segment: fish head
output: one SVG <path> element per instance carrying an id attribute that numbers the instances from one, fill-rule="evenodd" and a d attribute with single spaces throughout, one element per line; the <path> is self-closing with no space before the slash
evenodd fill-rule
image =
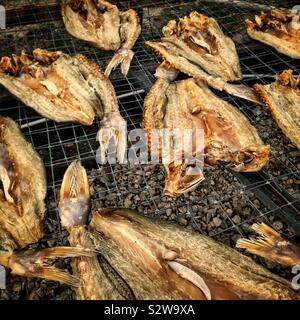
<path id="1" fill-rule="evenodd" d="M 110 264 L 126 282 L 133 292 L 136 297 L 142 299 L 147 297 L 150 299 L 204 299 L 209 298 L 209 291 L 206 286 L 202 283 L 201 276 L 197 274 L 187 266 L 183 265 L 180 260 L 181 251 L 179 243 L 177 246 L 169 245 L 165 237 L 170 235 L 170 230 L 162 228 L 158 231 L 154 223 L 146 218 L 140 216 L 133 211 L 120 209 L 99 209 L 93 213 L 93 218 L 89 226 L 89 230 L 94 236 L 98 243 L 98 248 L 101 253 L 108 260 Z"/>
<path id="2" fill-rule="evenodd" d="M 188 166 L 184 163 L 176 165 L 173 163 L 165 166 L 167 173 L 164 192 L 166 196 L 172 197 L 176 197 L 188 192 L 194 189 L 204 180 L 204 176 L 202 171 L 194 167 Z"/>
<path id="3" fill-rule="evenodd" d="M 256 172 L 260 170 L 267 164 L 269 157 L 270 149 L 270 145 L 263 145 L 259 146 L 248 146 L 246 149 L 242 149 L 238 152 L 231 158 L 231 162 L 228 166 L 233 170 L 237 172 Z"/>

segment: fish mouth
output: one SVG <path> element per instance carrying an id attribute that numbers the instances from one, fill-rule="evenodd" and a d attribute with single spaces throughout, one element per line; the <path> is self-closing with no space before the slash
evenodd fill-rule
<path id="1" fill-rule="evenodd" d="M 164 194 L 167 196 L 174 198 L 181 195 L 186 193 L 194 189 L 205 179 L 202 171 L 196 170 L 199 172 L 196 174 L 192 174 L 192 171 L 194 168 L 185 164 L 176 165 L 173 163 L 165 166 L 167 173 L 166 181 L 165 185 Z"/>

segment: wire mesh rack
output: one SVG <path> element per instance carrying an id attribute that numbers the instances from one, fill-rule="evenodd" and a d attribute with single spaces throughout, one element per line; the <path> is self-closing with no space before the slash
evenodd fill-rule
<path id="1" fill-rule="evenodd" d="M 39 152 L 46 166 L 48 182 L 47 217 L 46 225 L 48 230 L 45 240 L 60 238 L 62 234 L 57 213 L 58 192 L 65 169 L 75 159 L 80 159 L 88 170 L 91 183 L 94 205 L 99 206 L 127 207 L 137 209 L 140 213 L 159 216 L 193 228 L 233 247 L 238 237 L 249 235 L 251 223 L 262 221 L 269 223 L 289 237 L 295 237 L 300 234 L 300 192 L 299 188 L 300 174 L 300 154 L 279 129 L 267 109 L 225 94 L 217 93 L 241 110 L 258 130 L 263 140 L 272 147 L 269 165 L 262 172 L 255 174 L 234 174 L 221 165 L 213 170 L 205 170 L 206 180 L 195 190 L 175 200 L 170 200 L 162 195 L 164 173 L 160 165 L 98 165 L 95 158 L 98 147 L 96 136 L 100 123 L 97 119 L 91 127 L 65 123 L 58 123 L 48 120 L 42 123 L 33 124 L 42 118 L 32 110 L 15 99 L 6 90 L 0 89 L 0 114 L 12 117 L 20 124 L 25 135 Z M 244 77 L 244 84 L 267 83 L 273 80 L 275 74 L 287 68 L 299 72 L 299 62 L 278 53 L 272 49 L 248 38 L 243 23 L 244 19 L 274 6 L 282 8 L 291 9 L 293 5 L 292 1 L 269 1 L 267 6 L 264 1 L 249 2 L 236 0 L 194 1 L 154 1 L 143 0 L 139 1 L 113 1 L 122 9 L 135 8 L 142 20 L 142 33 L 134 48 L 135 56 L 128 76 L 124 78 L 117 69 L 112 75 L 111 79 L 118 96 L 120 110 L 130 129 L 142 127 L 143 99 L 154 81 L 153 73 L 159 62 L 157 57 L 145 49 L 144 42 L 148 40 L 158 40 L 161 35 L 161 29 L 170 19 L 179 18 L 194 10 L 217 19 L 226 34 L 232 37 L 236 44 Z M 0 1 L 7 9 L 7 28 L 0 33 L 0 56 L 19 52 L 23 49 L 28 51 L 38 47 L 49 50 L 59 50 L 69 54 L 81 53 L 104 67 L 111 58 L 113 53 L 106 53 L 72 37 L 65 30 L 60 13 L 59 0 L 43 1 Z"/>

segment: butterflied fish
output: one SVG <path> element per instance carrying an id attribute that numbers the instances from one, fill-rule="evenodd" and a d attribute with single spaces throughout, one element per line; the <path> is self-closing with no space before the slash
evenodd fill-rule
<path id="1" fill-rule="evenodd" d="M 88 180 L 86 172 L 83 166 L 76 159 L 68 168 L 64 176 L 60 192 L 59 212 L 62 226 L 69 232 L 69 241 L 72 246 L 79 246 L 87 248 L 95 248 L 92 236 L 86 228 L 88 220 L 88 216 L 90 209 L 90 193 Z M 81 300 L 98 300 L 133 299 L 132 292 L 118 273 L 113 269 L 105 258 L 99 254 L 98 256 L 83 256 L 72 259 L 72 267 L 74 275 L 80 279 L 81 283 L 76 289 L 76 299 Z"/>
<path id="2" fill-rule="evenodd" d="M 164 221 L 147 218 L 133 211 L 120 209 L 99 209 L 93 213 L 90 229 L 98 243 L 98 248 L 110 264 L 124 279 L 131 288 L 137 299 L 224 299 L 300 299 L 300 293 L 292 289 L 290 282 L 273 274 L 247 257 L 234 250 L 214 241 L 210 238 L 192 231 Z"/>
<path id="3" fill-rule="evenodd" d="M 119 111 L 117 99 L 114 88 L 110 81 L 102 72 L 99 66 L 82 55 L 69 56 L 60 52 L 51 52 L 39 49 L 35 49 L 30 56 L 22 52 L 20 56 L 4 57 L 0 60 L 0 83 L 24 103 L 32 108 L 46 118 L 59 122 L 73 122 L 80 123 L 84 125 L 91 125 L 95 117 L 99 117 L 102 121 L 98 136 L 100 142 L 101 152 L 101 157 L 104 158 L 110 139 L 114 137 L 117 147 L 119 160 L 123 161 L 126 145 L 126 124 Z"/>
<path id="4" fill-rule="evenodd" d="M 226 161 L 229 167 L 236 171 L 245 172 L 259 171 L 267 162 L 270 148 L 263 143 L 256 130 L 239 110 L 227 102 L 214 95 L 205 82 L 197 81 L 192 78 L 171 83 L 168 79 L 160 78 L 155 83 L 145 99 L 144 106 L 144 125 L 147 135 L 148 149 L 153 157 L 163 158 L 165 151 L 172 155 L 163 162 L 167 173 L 165 185 L 165 192 L 169 195 L 175 197 L 196 187 L 204 178 L 202 171 L 193 173 L 187 157 L 182 155 L 184 146 L 191 146 L 189 153 L 197 160 L 197 155 L 204 154 L 204 163 L 211 166 L 216 165 L 218 161 Z M 186 143 L 180 139 L 184 132 L 192 134 L 192 140 Z M 196 139 L 199 129 L 204 135 L 204 143 Z M 166 141 L 170 141 L 170 150 L 168 150 Z M 172 78 L 170 70 L 168 76 Z M 178 132 L 181 137 L 176 137 Z M 156 136 L 161 139 L 159 142 Z"/>
<path id="5" fill-rule="evenodd" d="M 215 20 L 197 12 L 193 12 L 188 16 L 178 21 L 172 20 L 163 29 L 164 37 L 158 42 L 146 41 L 145 46 L 155 52 L 176 69 L 193 77 L 198 80 L 205 81 L 214 88 L 221 91 L 225 91 L 233 95 L 244 98 L 248 100 L 260 103 L 259 99 L 255 95 L 251 88 L 244 85 L 233 85 L 226 82 L 243 79 L 240 67 L 239 60 L 234 43 L 229 37 L 225 36 L 218 24 Z"/>
<path id="6" fill-rule="evenodd" d="M 44 201 L 46 194 L 46 179 L 44 166 L 42 160 L 29 142 L 27 142 L 19 128 L 13 120 L 9 118 L 0 117 L 0 179 L 1 183 L 0 188 L 0 226 L 7 237 L 11 248 L 22 248 L 31 243 L 37 242 L 43 235 L 43 222 L 45 214 L 45 206 Z"/>
<path id="7" fill-rule="evenodd" d="M 289 241 L 283 238 L 280 234 L 270 227 L 263 223 L 258 224 L 254 224 L 251 228 L 261 236 L 257 239 L 238 239 L 236 247 L 245 249 L 249 252 L 285 266 L 292 267 L 300 264 L 300 248 L 295 245 Z"/>
<path id="8" fill-rule="evenodd" d="M 254 21 L 247 19 L 245 21 L 247 31 L 250 37 L 254 39 L 264 43 L 272 47 L 281 53 L 293 58 L 300 59 L 300 21 L 299 16 L 294 13 L 290 12 L 285 12 L 278 9 L 275 9 L 268 13 L 263 12 L 259 15 L 256 15 Z"/>
<path id="9" fill-rule="evenodd" d="M 278 74 L 276 81 L 267 85 L 263 85 L 257 84 L 253 86 L 256 93 L 271 111 L 273 117 L 286 136 L 300 149 L 300 75 L 297 77 L 293 76 L 293 70 L 286 70 L 279 75 Z"/>
<path id="10" fill-rule="evenodd" d="M 106 68 L 105 74 L 109 76 L 111 72 L 117 65 L 121 64 L 122 74 L 127 75 L 134 54 L 131 50 L 139 36 L 141 31 L 141 27 L 139 22 L 139 18 L 135 10 L 130 9 L 123 12 L 118 9 L 117 6 L 112 4 L 107 1 L 83 0 L 66 0 L 62 2 L 62 14 L 65 25 L 68 32 L 75 37 L 88 42 L 97 47 L 103 50 L 110 51 L 117 51 L 116 53 Z"/>
<path id="11" fill-rule="evenodd" d="M 61 247 L 39 250 L 18 250 L 41 239 L 43 235 L 43 224 L 45 213 L 46 180 L 44 167 L 43 163 L 38 154 L 26 140 L 15 122 L 9 118 L 0 117 L 0 231 L 0 264 L 11 269 L 11 273 L 15 275 L 35 277 L 58 281 L 72 285 L 78 284 L 76 278 L 47 264 L 47 260 L 59 257 L 69 257 L 83 255 L 91 255 L 90 250 L 81 248 Z"/>

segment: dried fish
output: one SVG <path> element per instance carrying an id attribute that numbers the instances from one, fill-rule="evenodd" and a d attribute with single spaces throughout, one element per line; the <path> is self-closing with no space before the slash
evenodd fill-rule
<path id="1" fill-rule="evenodd" d="M 86 226 L 90 209 L 90 193 L 88 180 L 86 172 L 83 166 L 76 159 L 68 168 L 64 176 L 60 192 L 59 212 L 62 225 L 69 233 L 69 242 L 74 247 L 78 246 L 95 249 L 92 235 L 87 231 Z M 127 287 L 125 283 L 115 270 L 109 264 L 106 259 L 100 255 L 78 257 L 72 260 L 72 266 L 73 272 L 81 281 L 81 285 L 76 290 L 76 298 L 79 300 L 99 300 L 132 299 L 131 289 Z"/>
<path id="2" fill-rule="evenodd" d="M 257 239 L 252 240 L 244 239 L 239 239 L 236 244 L 237 248 L 241 248 L 245 249 L 249 252 L 285 266 L 292 267 L 300 264 L 300 248 L 293 244 L 289 241 L 283 238 L 280 234 L 264 223 L 252 225 L 252 229 L 257 232 L 261 236 Z"/>
<path id="3" fill-rule="evenodd" d="M 120 209 L 99 209 L 93 213 L 90 229 L 98 241 L 99 248 L 103 248 L 102 252 L 106 259 L 128 284 L 134 293 L 137 299 L 205 299 L 209 298 L 214 299 L 300 299 L 300 293 L 292 289 L 288 281 L 273 274 L 247 257 L 234 250 L 216 242 L 210 238 L 192 231 L 161 220 L 148 218 L 130 210 Z"/>
<path id="4" fill-rule="evenodd" d="M 275 9 L 268 13 L 263 12 L 259 15 L 255 17 L 255 21 L 247 19 L 245 21 L 246 28 L 249 35 L 252 38 L 268 45 L 274 48 L 279 52 L 296 59 L 300 59 L 300 21 L 299 16 L 291 12 L 280 11 L 279 9 Z"/>
<path id="5" fill-rule="evenodd" d="M 253 86 L 256 93 L 271 111 L 273 117 L 286 136 L 300 149 L 300 74 L 297 78 L 293 76 L 293 70 L 285 70 L 279 75 L 277 77 L 276 81 L 267 85 L 263 85 L 257 84 Z"/>
<path id="6" fill-rule="evenodd" d="M 65 25 L 68 32 L 75 37 L 88 42 L 97 47 L 103 50 L 110 51 L 117 51 L 107 67 L 105 73 L 108 77 L 112 70 L 120 64 L 123 75 L 127 75 L 134 54 L 131 50 L 139 36 L 141 31 L 141 27 L 139 22 L 139 18 L 135 10 L 130 9 L 123 12 L 118 9 L 116 5 L 113 5 L 107 1 L 83 0 L 66 0 L 62 2 L 62 14 Z"/>
<path id="7" fill-rule="evenodd" d="M 9 118 L 0 117 L 0 179 L 1 183 L 0 194 L 0 264 L 12 270 L 11 274 L 18 275 L 43 278 L 62 282 L 71 285 L 77 285 L 78 283 L 76 278 L 63 271 L 57 269 L 46 264 L 47 260 L 59 257 L 69 257 L 85 255 L 91 255 L 90 249 L 63 247 L 39 250 L 26 250 L 16 251 L 15 249 L 25 248 L 28 244 L 35 243 L 43 237 L 43 223 L 45 215 L 46 178 L 43 163 L 38 154 L 26 140 L 15 122 Z"/>
<path id="8" fill-rule="evenodd" d="M 80 123 L 84 125 L 91 125 L 96 116 L 102 119 L 101 126 L 98 136 L 100 143 L 100 155 L 104 160 L 110 139 L 114 137 L 117 148 L 118 158 L 122 163 L 126 147 L 126 124 L 119 111 L 117 99 L 114 88 L 110 81 L 102 72 L 99 66 L 82 55 L 69 56 L 60 52 L 51 52 L 39 49 L 35 49 L 30 57 L 22 51 L 21 56 L 3 57 L 0 61 L 0 84 L 4 85 L 9 91 L 23 102 L 45 117 L 58 122 L 73 122 Z"/>
<path id="9" fill-rule="evenodd" d="M 189 16 L 184 17 L 177 22 L 173 19 L 163 29 L 164 36 L 160 42 L 146 41 L 145 46 L 160 56 L 172 66 L 180 71 L 189 75 L 198 80 L 205 81 L 214 88 L 221 91 L 225 91 L 230 94 L 235 95 L 260 104 L 252 89 L 244 85 L 233 85 L 226 82 L 242 79 L 242 75 L 239 60 L 234 43 L 229 37 L 225 36 L 218 24 L 215 20 L 197 12 L 192 12 Z"/>
<path id="10" fill-rule="evenodd" d="M 180 133 L 188 129 L 192 130 L 193 137 L 197 135 L 197 130 L 204 130 L 204 141 L 203 146 L 193 138 L 191 142 L 191 155 L 195 157 L 204 153 L 204 161 L 206 165 L 215 166 L 218 161 L 225 161 L 233 170 L 243 172 L 251 172 L 260 170 L 267 162 L 270 149 L 260 138 L 256 130 L 242 113 L 227 102 L 214 95 L 205 82 L 197 81 L 192 78 L 175 82 L 160 78 L 156 82 L 146 97 L 144 105 L 144 125 L 147 135 L 148 149 L 153 157 L 163 158 L 164 149 L 166 149 L 166 144 L 158 141 L 153 149 L 152 142 L 155 131 L 159 131 L 161 142 L 171 138 L 172 157 L 164 163 L 167 174 L 165 186 L 165 192 L 169 195 L 175 197 L 196 187 L 204 178 L 203 173 L 189 174 L 190 167 L 188 162 L 182 155 L 183 143 L 176 144 L 176 129 Z M 168 129 L 167 133 L 162 129 Z M 168 75 L 170 78 L 170 69 Z"/>
<path id="11" fill-rule="evenodd" d="M 37 242 L 43 235 L 43 222 L 45 214 L 45 206 L 44 201 L 46 194 L 46 179 L 44 165 L 38 154 L 26 140 L 15 122 L 9 118 L 0 117 L 0 180 L 2 184 L 0 190 L 0 225 L 4 230 L 5 234 L 9 237 L 10 246 L 12 249 L 17 248 L 22 248 L 31 243 Z"/>

